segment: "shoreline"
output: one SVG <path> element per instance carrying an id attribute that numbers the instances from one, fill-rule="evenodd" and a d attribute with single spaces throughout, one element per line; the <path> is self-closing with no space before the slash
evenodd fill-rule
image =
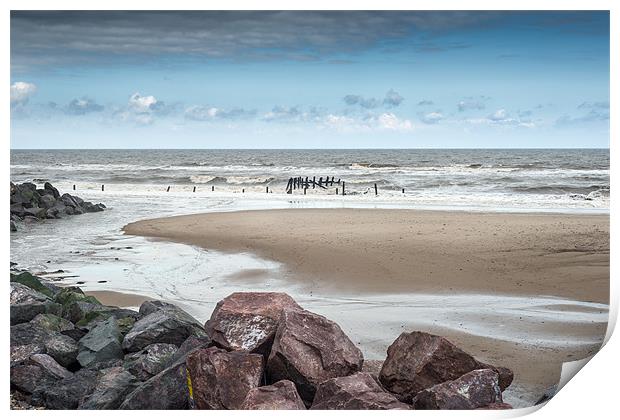
<path id="1" fill-rule="evenodd" d="M 381 293 L 493 293 L 518 296 L 543 295 L 563 297 L 588 302 L 609 303 L 609 215 L 532 213 L 500 213 L 391 209 L 348 209 L 309 209 L 257 210 L 194 214 L 134 222 L 123 227 L 125 234 L 157 238 L 225 252 L 254 254 L 283 264 L 286 278 L 313 289 L 325 291 L 368 294 Z"/>

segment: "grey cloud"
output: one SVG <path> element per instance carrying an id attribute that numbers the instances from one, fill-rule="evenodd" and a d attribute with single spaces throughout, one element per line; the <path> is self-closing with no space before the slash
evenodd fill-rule
<path id="1" fill-rule="evenodd" d="M 166 54 L 182 56 L 186 59 L 237 59 L 250 60 L 283 59 L 300 61 L 331 60 L 336 63 L 345 54 L 355 53 L 371 48 L 383 49 L 393 43 L 412 36 L 419 39 L 413 46 L 418 52 L 432 52 L 466 47 L 460 44 L 441 40 L 440 34 L 498 19 L 502 15 L 494 12 L 422 11 L 405 12 L 401 11 L 11 11 L 11 57 L 14 68 L 38 67 L 75 61 L 87 63 L 107 62 L 110 58 L 143 64 L 145 57 Z"/>
<path id="2" fill-rule="evenodd" d="M 443 114 L 439 111 L 434 111 L 436 112 L 423 113 L 419 114 L 421 121 L 428 125 L 437 124 L 440 122 L 445 118 Z"/>
<path id="3" fill-rule="evenodd" d="M 400 105 L 404 100 L 404 99 L 399 93 L 392 89 L 390 89 L 386 94 L 386 95 L 383 101 L 383 104 L 388 107 L 396 107 Z"/>
<path id="4" fill-rule="evenodd" d="M 78 115 L 83 115 L 95 112 L 100 112 L 104 110 L 104 106 L 98 104 L 93 100 L 85 97 L 78 99 L 74 99 L 65 107 L 65 111 L 67 114 Z M 54 103 L 54 109 L 58 106 Z"/>
<path id="5" fill-rule="evenodd" d="M 587 114 L 573 117 L 568 115 L 564 115 L 557 119 L 556 124 L 561 126 L 574 125 L 586 123 L 600 122 L 604 122 L 609 121 L 610 117 L 609 110 L 601 109 L 591 109 Z"/>
<path id="6" fill-rule="evenodd" d="M 461 112 L 469 110 L 482 110 L 486 108 L 485 102 L 491 98 L 484 96 L 479 96 L 477 97 L 467 97 L 465 98 L 457 104 L 458 110 Z"/>
<path id="7" fill-rule="evenodd" d="M 434 105 L 434 102 L 430 100 L 422 100 L 416 105 L 421 106 L 430 106 Z"/>
<path id="8" fill-rule="evenodd" d="M 580 104 L 577 108 L 580 109 L 596 109 L 605 110 L 605 109 L 609 110 L 610 106 L 609 102 L 603 101 L 599 101 L 601 102 L 584 102 Z"/>

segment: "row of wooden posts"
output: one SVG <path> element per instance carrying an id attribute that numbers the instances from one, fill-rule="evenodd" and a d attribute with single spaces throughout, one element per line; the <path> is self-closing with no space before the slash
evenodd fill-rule
<path id="1" fill-rule="evenodd" d="M 316 186 L 325 190 L 329 186 L 333 186 L 334 184 L 341 185 L 341 189 L 337 187 L 336 190 L 336 195 L 340 194 L 345 195 L 345 181 L 339 179 L 335 181 L 334 177 L 326 177 L 324 181 L 322 176 L 317 181 L 315 176 L 310 181 L 309 177 L 297 177 L 293 178 L 290 178 L 285 189 L 287 194 L 292 194 L 293 190 L 302 189 L 305 196 L 307 189 L 311 186 L 314 190 Z M 378 195 L 378 187 L 375 182 L 374 187 L 375 195 Z M 266 186 L 266 193 L 274 192 L 269 190 L 269 186 Z M 105 185 L 101 184 L 101 191 L 105 191 Z M 170 192 L 171 186 L 167 186 L 166 192 Z M 211 185 L 211 191 L 215 191 L 215 186 Z M 193 192 L 196 193 L 196 186 L 193 186 Z M 402 193 L 405 194 L 405 189 L 402 187 Z M 73 189 L 75 192 L 76 186 L 74 183 Z M 245 193 L 245 189 L 243 188 L 241 193 Z"/>

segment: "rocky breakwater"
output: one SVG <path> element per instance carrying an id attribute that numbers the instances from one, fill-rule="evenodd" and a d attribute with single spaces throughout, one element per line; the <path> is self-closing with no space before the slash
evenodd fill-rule
<path id="1" fill-rule="evenodd" d="M 315 409 L 486 409 L 511 408 L 502 401 L 502 391 L 513 381 L 510 370 L 482 363 L 441 337 L 421 332 L 404 333 L 390 346 L 386 360 L 371 373 L 364 363 L 362 353 L 337 324 L 317 314 L 305 310 L 285 293 L 234 293 L 220 302 L 204 327 L 180 308 L 165 302 L 145 302 L 138 312 L 102 305 L 76 288 L 60 289 L 26 273 L 11 278 L 11 388 L 23 405 L 53 409 Z"/>
<path id="2" fill-rule="evenodd" d="M 96 212 L 103 211 L 106 207 L 103 203 L 94 204 L 67 193 L 61 194 L 53 185 L 46 181 L 42 189 L 38 188 L 35 184 L 27 182 L 22 184 L 15 184 L 11 182 L 10 187 L 10 227 L 11 231 L 16 231 L 19 223 L 47 219 L 55 219 L 70 215 L 80 214 L 88 212 Z"/>

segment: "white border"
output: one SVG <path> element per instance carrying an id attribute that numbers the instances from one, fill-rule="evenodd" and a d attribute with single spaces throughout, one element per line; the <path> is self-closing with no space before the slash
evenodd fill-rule
<path id="1" fill-rule="evenodd" d="M 195 10 L 202 9 L 225 10 L 253 10 L 260 9 L 283 10 L 346 10 L 351 9 L 376 10 L 611 10 L 611 104 L 614 111 L 618 99 L 619 49 L 618 40 L 620 40 L 618 12 L 620 2 L 611 0 L 569 1 L 535 0 L 471 1 L 446 0 L 442 1 L 420 0 L 414 2 L 401 0 L 361 1 L 349 2 L 329 0 L 299 1 L 266 0 L 258 2 L 232 0 L 217 2 L 178 0 L 173 2 L 153 1 L 140 3 L 116 0 L 83 2 L 73 0 L 41 1 L 10 1 L 4 1 L 4 12 L 2 16 L 3 39 L 2 46 L 2 70 L 7 94 L 10 86 L 10 9 L 23 10 L 120 10 L 127 9 L 160 10 Z M 408 418 L 456 418 L 461 419 L 513 417 L 534 411 L 529 418 L 609 418 L 617 411 L 615 403 L 619 365 L 616 355 L 620 353 L 618 339 L 608 334 L 608 344 L 584 367 L 576 379 L 569 382 L 562 391 L 541 410 L 513 410 L 506 412 L 483 411 L 450 413 L 446 412 L 355 412 L 356 417 L 375 418 L 379 416 Z M 68 412 L 38 411 L 8 411 L 8 363 L 1 364 L 4 381 L 5 408 L 10 416 L 65 418 L 75 418 L 86 415 L 100 418 L 111 416 L 109 412 Z M 2 125 L 4 152 L 0 156 L 5 181 L 1 212 L 8 215 L 8 186 L 6 182 L 10 177 L 9 149 L 10 109 L 9 102 L 6 97 L 2 104 Z M 185 416 L 199 418 L 215 416 L 228 419 L 249 418 L 289 418 L 292 412 L 234 412 L 220 413 L 186 412 Z M 114 416 L 138 418 L 163 418 L 169 416 L 169 412 L 114 412 Z M 8 331 L 9 309 L 7 304 L 4 309 L 2 323 L 5 329 L 2 338 L 5 362 L 9 360 L 9 336 Z M 618 302 L 617 282 L 612 280 L 610 322 L 610 333 L 617 318 Z M 617 201 L 616 193 L 611 194 L 611 243 L 616 245 L 617 227 L 613 213 Z M 5 235 L 2 245 L 3 260 L 8 267 L 10 237 L 6 226 Z M 617 268 L 618 254 L 612 245 L 611 262 L 611 280 L 618 277 Z M 612 112 L 610 138 L 615 139 L 618 133 L 617 114 Z M 344 417 L 352 413 L 330 411 L 317 414 L 322 418 Z M 617 162 L 617 152 L 610 140 L 611 161 Z M 316 412 L 300 412 L 293 415 L 303 417 L 317 417 Z M 612 163 L 611 183 L 617 185 L 617 171 Z"/>

